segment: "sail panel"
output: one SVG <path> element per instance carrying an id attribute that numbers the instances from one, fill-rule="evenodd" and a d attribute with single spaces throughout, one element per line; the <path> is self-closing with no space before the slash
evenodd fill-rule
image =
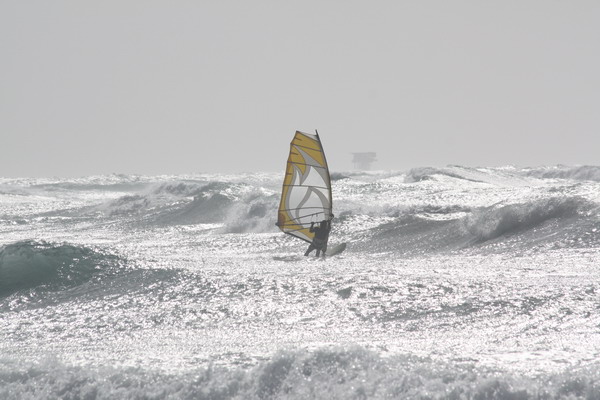
<path id="1" fill-rule="evenodd" d="M 282 231 L 306 241 L 311 242 L 315 235 L 309 231 L 311 222 L 318 222 L 331 218 L 332 212 L 331 182 L 328 167 L 319 136 L 297 131 L 290 145 L 290 151 L 287 163 L 278 215 L 278 220 L 277 224 Z"/>

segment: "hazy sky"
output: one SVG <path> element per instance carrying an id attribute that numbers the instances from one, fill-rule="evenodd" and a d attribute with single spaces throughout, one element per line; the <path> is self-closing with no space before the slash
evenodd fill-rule
<path id="1" fill-rule="evenodd" d="M 124 1 L 34 1 L 0 0 L 0 176 L 76 176 L 117 172 L 149 174 L 207 172 L 282 171 L 294 130 L 320 131 L 332 171 L 351 169 L 351 152 L 377 151 L 377 169 L 399 169 L 450 164 L 481 165 L 600 164 L 600 1 L 480 1 L 351 1 L 347 0 L 287 1 Z"/>

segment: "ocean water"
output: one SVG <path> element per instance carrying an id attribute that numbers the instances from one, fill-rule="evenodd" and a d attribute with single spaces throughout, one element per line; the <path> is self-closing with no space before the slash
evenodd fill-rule
<path id="1" fill-rule="evenodd" d="M 478 168 L 451 166 L 443 168 L 418 168 L 401 172 L 340 172 L 333 174 L 334 220 L 330 243 L 348 242 L 345 253 L 325 260 L 302 256 L 307 244 L 279 232 L 275 225 L 282 173 L 145 176 L 112 175 L 65 179 L 0 179 L 0 399 L 543 399 L 600 398 L 600 167 Z"/>

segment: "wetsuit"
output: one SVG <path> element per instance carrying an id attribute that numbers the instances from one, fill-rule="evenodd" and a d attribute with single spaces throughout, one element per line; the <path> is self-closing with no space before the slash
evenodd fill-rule
<path id="1" fill-rule="evenodd" d="M 331 220 L 328 221 L 322 221 L 318 227 L 314 227 L 314 223 L 311 223 L 310 232 L 316 233 L 313 240 L 309 247 L 305 253 L 305 256 L 308 256 L 311 251 L 315 249 L 317 258 L 322 250 L 323 256 L 324 256 L 327 249 L 327 243 L 329 234 L 331 227 Z"/>

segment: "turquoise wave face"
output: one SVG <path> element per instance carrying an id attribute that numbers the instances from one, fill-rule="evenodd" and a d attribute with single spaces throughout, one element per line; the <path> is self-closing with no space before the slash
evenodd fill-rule
<path id="1" fill-rule="evenodd" d="M 117 273 L 123 262 L 116 256 L 93 250 L 89 248 L 67 244 L 53 244 L 45 242 L 31 241 L 22 241 L 0 247 L 0 296 L 6 296 L 18 291 L 34 289 L 41 291 L 58 291 L 77 286 L 99 277 Z"/>

